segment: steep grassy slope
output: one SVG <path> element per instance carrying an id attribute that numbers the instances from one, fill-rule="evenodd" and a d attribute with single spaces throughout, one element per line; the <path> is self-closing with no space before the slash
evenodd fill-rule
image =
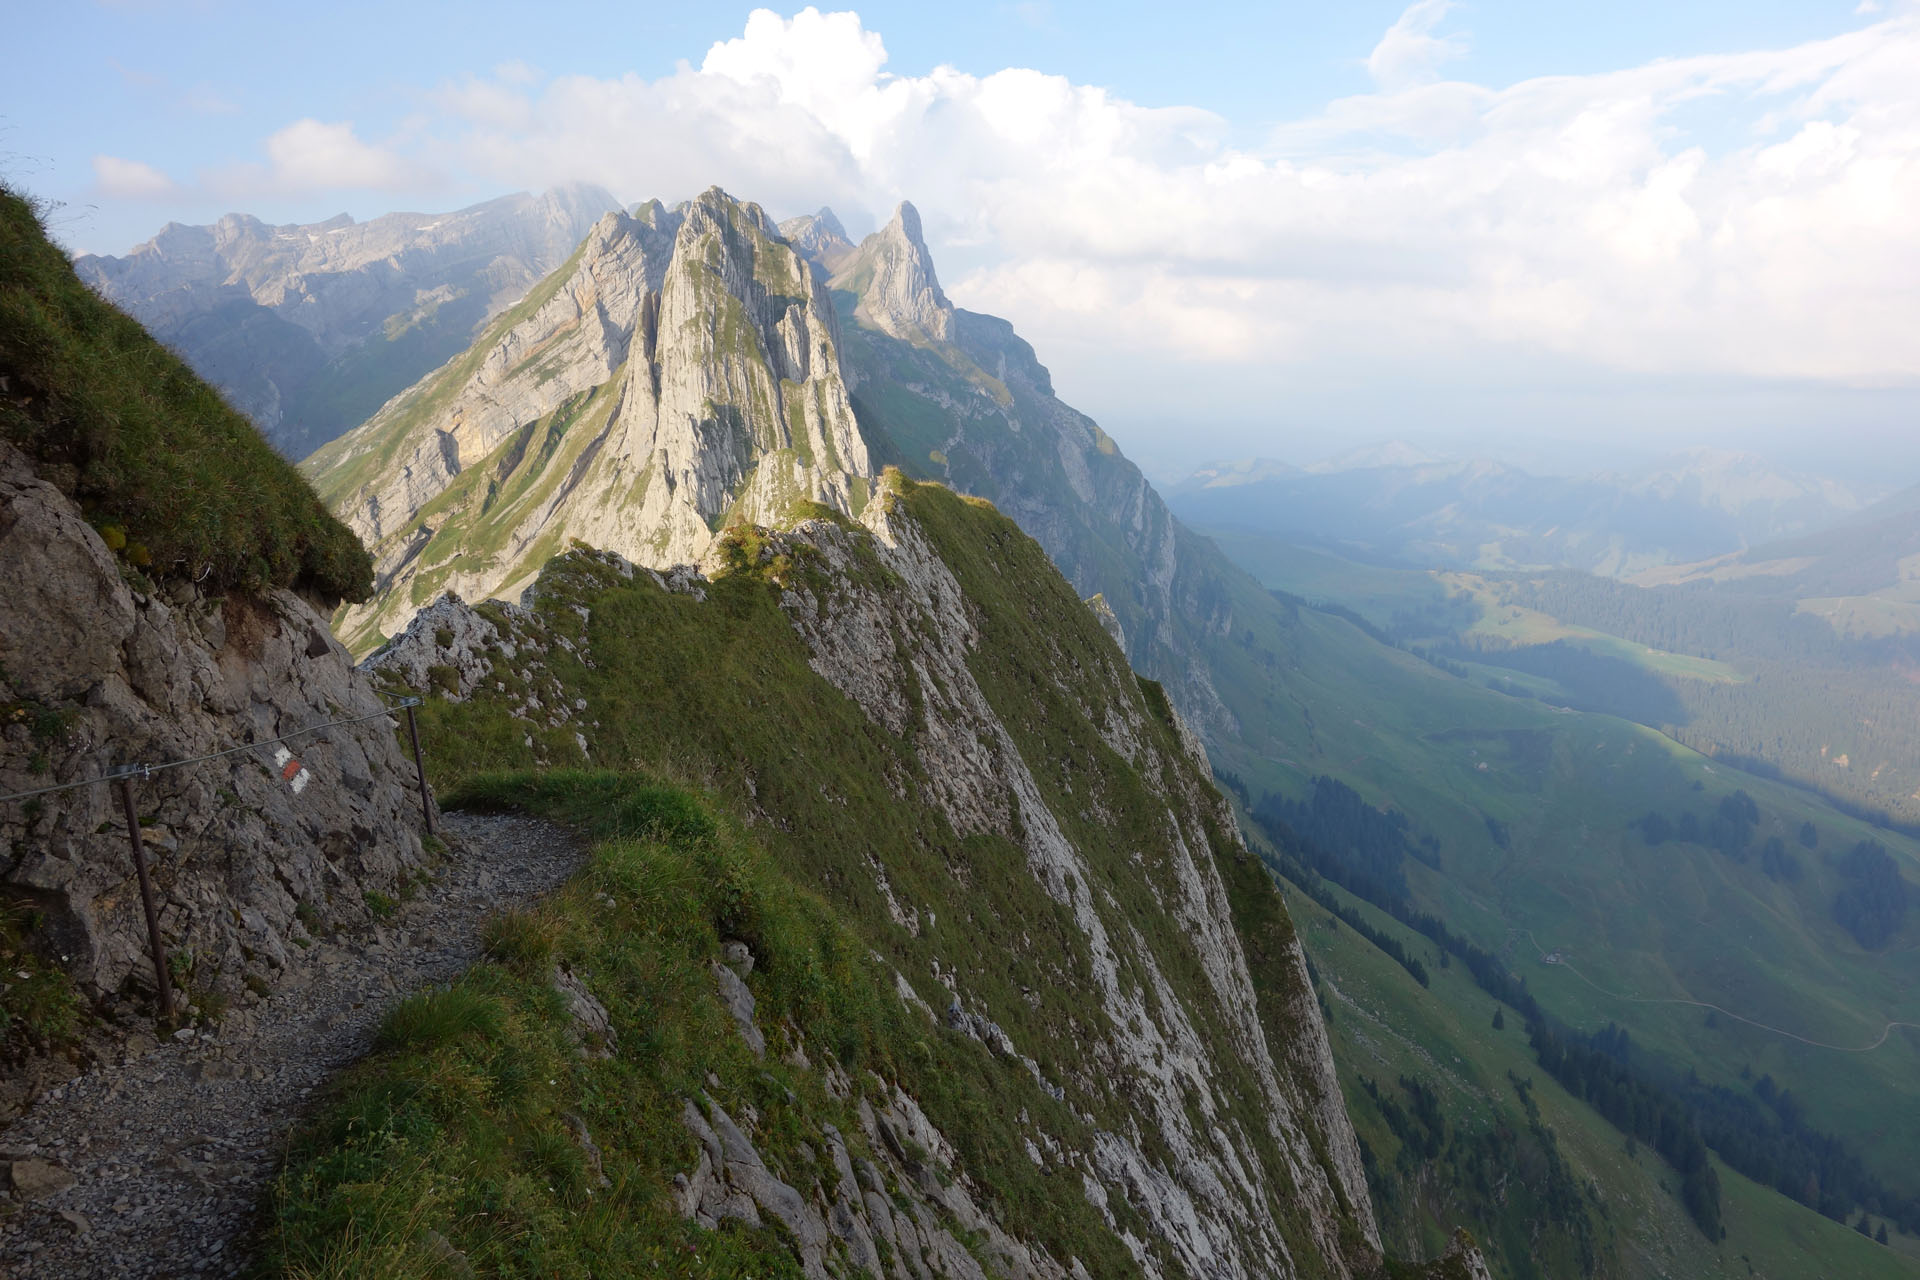
<path id="1" fill-rule="evenodd" d="M 1302 794 L 1303 774 L 1335 774 L 1410 815 L 1447 848 L 1442 874 L 1413 867 L 1413 884 L 1426 905 L 1517 965 L 1549 1007 L 1590 1030 L 1614 1021 L 1707 1079 L 1746 1089 L 1740 1071 L 1786 1083 L 1810 1106 L 1819 1126 L 1844 1134 L 1901 1183 L 1914 1182 L 1912 1108 L 1898 1105 L 1920 1055 L 1914 1035 L 1896 1028 L 1871 1054 L 1819 1048 L 1793 1036 L 1857 1050 L 1875 1042 L 1891 1021 L 1916 1021 L 1914 926 L 1875 951 L 1864 950 L 1833 917 L 1832 904 L 1844 885 L 1835 860 L 1862 840 L 1880 841 L 1916 879 L 1920 850 L 1908 839 L 1837 812 L 1814 795 L 1724 767 L 1648 731 L 1605 717 L 1566 714 L 1508 698 L 1476 696 L 1459 681 L 1360 640 L 1342 620 L 1302 609 L 1300 617 L 1358 664 L 1369 650 L 1380 654 L 1376 674 L 1321 688 L 1319 695 L 1348 709 L 1347 721 L 1317 726 L 1322 738 L 1347 733 L 1349 743 L 1315 753 L 1311 740 L 1235 757 L 1257 789 Z M 1396 600 L 1418 601 L 1424 575 L 1375 570 L 1354 579 L 1355 595 L 1315 556 L 1298 561 L 1262 547 L 1258 566 L 1291 588 L 1320 587 L 1385 625 Z M 1673 817 L 1691 813 L 1707 828 L 1721 799 L 1737 789 L 1753 796 L 1762 818 L 1740 859 L 1682 840 L 1652 848 L 1632 823 L 1650 811 Z M 1770 876 L 1757 852 L 1768 838 L 1779 838 L 1803 869 L 1799 879 Z M 1793 1035 L 1769 1033 L 1693 1004 L 1658 1001 L 1705 1001 Z M 1488 836 L 1487 816 L 1506 824 L 1507 849 Z M 1492 668 L 1468 672 L 1475 681 L 1502 681 L 1512 673 Z M 1367 745 L 1368 738 L 1401 742 L 1397 756 Z M 1807 849 L 1797 834 L 1811 823 L 1818 847 Z M 1562 951 L 1569 965 L 1539 963 L 1551 951 Z M 1347 767 L 1340 755 L 1349 748 L 1367 757 Z M 1274 753 L 1298 767 L 1273 768 Z M 1491 704 L 1497 719 L 1473 714 Z"/>
<path id="2" fill-rule="evenodd" d="M 1033 1239 L 1038 1204 L 1093 1200 L 1096 1220 L 1142 1267 L 1161 1273 L 1347 1274 L 1373 1256 L 1362 1177 L 1292 932 L 1269 880 L 1239 845 L 1223 802 L 1190 756 L 1158 687 L 1137 682 L 1093 616 L 1008 520 L 940 489 L 897 481 L 863 529 L 821 517 L 790 536 L 739 531 L 724 545 L 730 573 L 669 584 L 582 552 L 548 566 L 531 615 L 486 606 L 497 648 L 476 675 L 470 615 L 429 611 L 377 666 L 471 696 L 432 702 L 426 723 L 443 785 L 496 769 L 582 761 L 684 779 L 711 789 L 795 885 L 828 901 L 839 921 L 944 1018 L 945 1035 L 997 1045 L 993 1105 L 962 1105 L 911 1052 L 886 1067 L 953 1143 L 967 1183 L 1011 1233 Z M 1039 1236 L 1051 1256 L 1093 1248 L 1076 1235 Z"/>
<path id="3" fill-rule="evenodd" d="M 1416 829 L 1439 841 L 1441 870 L 1411 862 L 1407 869 L 1415 899 L 1488 951 L 1505 955 L 1552 1011 L 1588 1031 L 1618 1021 L 1647 1046 L 1714 1082 L 1745 1089 L 1742 1068 L 1793 1087 L 1819 1126 L 1845 1134 L 1888 1173 L 1908 1182 L 1919 1117 L 1898 1103 L 1920 1062 L 1914 1038 L 1897 1030 L 1871 1054 L 1824 1049 L 1724 1019 L 1709 1027 L 1701 1001 L 1799 1036 L 1852 1050 L 1873 1044 L 1891 1020 L 1920 1021 L 1914 995 L 1920 954 L 1900 943 L 1866 952 L 1834 921 L 1830 906 L 1843 881 L 1821 858 L 1807 855 L 1801 880 L 1786 883 L 1700 844 L 1649 845 L 1631 823 L 1650 810 L 1710 819 L 1721 798 L 1744 788 L 1761 811 L 1760 833 L 1792 842 L 1803 823 L 1813 821 L 1824 849 L 1841 852 L 1862 840 L 1881 839 L 1912 869 L 1920 860 L 1910 842 L 1834 812 L 1800 790 L 1728 772 L 1649 730 L 1615 720 L 1558 713 L 1523 700 L 1493 697 L 1403 654 L 1372 648 L 1343 620 L 1303 609 L 1290 634 L 1251 634 L 1249 654 L 1297 665 L 1287 687 L 1308 708 L 1340 708 L 1341 718 L 1274 715 L 1277 732 L 1265 741 L 1217 748 L 1218 760 L 1259 792 L 1305 796 L 1313 775 L 1339 775 L 1370 801 L 1415 816 Z M 1571 963 L 1542 964 L 1550 952 Z"/>
<path id="4" fill-rule="evenodd" d="M 328 601 L 365 599 L 371 585 L 369 557 L 353 534 L 329 514 L 296 471 L 273 452 L 258 431 L 140 326 L 82 284 L 62 252 L 48 241 L 32 206 L 16 193 L 0 189 L 0 431 L 34 460 L 42 475 L 73 497 L 131 565 L 151 573 L 187 577 L 215 587 L 289 587 Z"/>

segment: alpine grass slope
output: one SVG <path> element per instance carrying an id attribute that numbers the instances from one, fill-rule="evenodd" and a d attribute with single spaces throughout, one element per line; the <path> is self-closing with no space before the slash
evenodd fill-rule
<path id="1" fill-rule="evenodd" d="M 1383 1266 L 1365 1182 L 1298 944 L 1268 871 L 1238 840 L 1231 814 L 1159 686 L 1142 680 L 1036 544 L 987 506 L 892 474 L 858 523 L 817 506 L 790 532 L 733 528 L 710 557 L 716 574 L 657 574 L 600 551 L 574 550 L 548 564 L 525 605 L 436 603 L 368 665 L 398 687 L 437 688 L 427 715 L 440 783 L 472 801 L 561 809 L 614 841 L 591 888 L 532 935 L 558 939 L 522 970 L 539 985 L 553 958 L 613 1014 L 618 1066 L 563 1066 L 548 1084 L 601 1108 L 581 1115 L 618 1200 L 592 1215 L 611 1230 L 630 1201 L 656 1224 L 612 1247 L 628 1258 L 683 1238 L 677 1220 L 746 1222 L 711 1248 L 780 1253 L 781 1236 L 752 1234 L 771 1215 L 794 1237 L 784 1246 L 807 1274 L 859 1266 L 865 1243 L 887 1234 L 849 1187 L 902 1184 L 893 1217 L 921 1221 L 915 1261 L 887 1261 L 882 1275 L 977 1274 L 938 1241 L 944 1229 L 992 1274 L 1371 1275 Z M 343 1122 L 290 1175 L 300 1203 L 324 1193 L 326 1162 L 352 1159 L 357 1177 L 401 1178 L 443 1140 L 497 1143 L 498 1111 L 429 1103 L 406 1109 L 418 1136 L 394 1145 Z M 495 1012 L 369 1069 L 390 1099 L 414 1073 L 481 1069 L 514 1016 Z M 452 1212 L 482 1187 L 456 1179 L 445 1203 L 407 1225 L 477 1249 L 511 1225 Z M 644 942 L 606 933 L 626 907 L 614 882 L 702 899 L 689 925 L 673 910 L 639 916 Z M 482 1001 L 545 999 L 485 973 L 472 980 Z M 686 1035 L 683 1025 L 724 1026 L 723 996 L 746 1038 Z M 584 1147 L 548 1116 L 543 1150 Z M 605 1131 L 652 1127 L 654 1141 L 608 1143 Z M 720 819 L 660 779 L 705 789 Z M 607 1072 L 634 1091 L 597 1093 Z M 671 1200 L 662 1180 L 694 1168 Z M 667 946 L 645 965 L 622 954 Z"/>

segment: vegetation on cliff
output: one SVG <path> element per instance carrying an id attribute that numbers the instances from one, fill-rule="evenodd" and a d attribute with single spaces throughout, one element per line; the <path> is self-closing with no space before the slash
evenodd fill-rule
<path id="1" fill-rule="evenodd" d="M 832 1038 L 805 1029 L 809 1060 L 903 1088 L 955 1147 L 954 1174 L 1005 1229 L 1061 1261 L 1078 1256 L 1093 1274 L 1192 1273 L 1199 1230 L 1264 1270 L 1356 1275 L 1375 1265 L 1363 1181 L 1284 906 L 1264 868 L 1238 845 L 1225 804 L 1187 750 L 1162 692 L 1132 675 L 1093 615 L 1015 525 L 983 504 L 894 476 L 880 498 L 895 524 L 880 535 L 821 509 L 800 533 L 729 532 L 716 579 L 665 581 L 584 549 L 550 563 L 528 610 L 480 606 L 497 634 L 476 677 L 463 621 L 422 619 L 404 643 L 436 651 L 416 680 L 434 695 L 422 715 L 438 785 L 464 796 L 500 788 L 499 773 L 591 762 L 633 785 L 666 777 L 702 794 L 751 854 L 766 901 L 824 904 L 831 925 L 856 941 L 843 981 L 883 997 Z M 1032 831 L 1057 827 L 1086 882 L 1085 917 L 1038 879 Z M 1186 1184 L 1224 1143 L 1249 1171 L 1229 1209 Z M 862 647 L 846 661 L 897 685 L 852 695 L 826 675 L 842 645 Z M 584 953 L 566 958 L 617 1015 L 620 996 L 599 986 L 612 962 Z M 1101 966 L 1117 962 L 1116 989 L 1144 1001 L 1139 1023 L 1119 1024 Z M 614 797 L 568 811 L 603 832 L 625 829 Z M 768 1042 L 813 1023 L 766 995 Z M 1191 1052 L 1207 1059 L 1206 1075 L 1156 1081 L 1164 1062 Z M 928 591 L 960 612 L 937 629 L 912 603 Z M 1221 1003 L 1238 967 L 1232 934 L 1244 948 L 1248 1001 Z M 692 1166 L 692 1145 L 683 1142 L 648 1182 Z M 1167 1209 L 1191 1195 L 1203 1219 L 1183 1225 Z M 1168 1035 L 1160 1053 L 1135 1050 L 1135 1037 Z M 929 549 L 899 560 L 892 538 Z M 713 871 L 689 872 L 697 898 Z M 1194 874 L 1219 887 L 1195 898 Z M 880 705 L 897 693 L 898 723 Z M 647 1020 L 678 1016 L 647 1005 Z"/>

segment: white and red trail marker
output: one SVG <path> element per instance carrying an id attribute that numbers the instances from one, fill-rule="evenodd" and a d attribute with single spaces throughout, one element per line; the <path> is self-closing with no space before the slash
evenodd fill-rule
<path id="1" fill-rule="evenodd" d="M 291 789 L 297 796 L 311 780 L 311 774 L 305 767 L 286 747 L 282 746 L 276 750 L 274 761 L 275 766 L 280 772 L 281 779 L 289 784 Z"/>

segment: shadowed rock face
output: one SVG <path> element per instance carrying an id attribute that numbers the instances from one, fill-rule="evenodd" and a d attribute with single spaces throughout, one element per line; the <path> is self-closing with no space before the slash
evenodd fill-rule
<path id="1" fill-rule="evenodd" d="M 162 935 L 171 953 L 191 959 L 193 986 L 234 992 L 248 976 L 273 983 L 294 939 L 334 922 L 367 917 L 366 893 L 398 895 L 404 876 L 422 862 L 413 771 L 374 692 L 310 606 L 291 593 L 209 600 L 186 583 L 139 591 L 69 498 L 37 477 L 23 454 L 0 442 L 0 654 L 7 703 L 32 712 L 0 728 L 0 793 L 102 776 L 118 764 L 168 762 L 280 736 L 311 725 L 360 716 L 374 717 L 291 743 L 295 771 L 269 746 L 155 774 L 135 784 L 135 801 L 153 865 Z M 0 807 L 0 881 L 46 913 L 49 941 L 84 992 L 97 998 L 153 983 L 121 800 L 113 788 L 98 784 Z"/>
<path id="2" fill-rule="evenodd" d="M 656 567 L 698 560 L 720 527 L 737 521 L 785 523 L 796 502 L 817 502 L 848 514 L 864 505 L 874 471 L 841 375 L 838 324 L 823 284 L 759 209 L 713 189 L 677 211 L 645 205 L 638 216 L 611 213 L 597 224 L 573 260 L 494 324 L 475 347 L 307 463 L 321 496 L 372 546 L 380 595 L 341 617 L 342 633 L 357 648 L 396 628 L 444 588 L 472 598 L 518 593 L 550 555 L 577 539 Z"/>
<path id="3" fill-rule="evenodd" d="M 312 225 L 270 226 L 245 214 L 230 214 L 211 226 L 170 225 L 123 257 L 84 255 L 74 262 L 80 277 L 146 325 L 255 422 L 280 451 L 297 459 L 357 424 L 426 371 L 465 348 L 479 327 L 565 261 L 596 220 L 619 203 L 599 187 L 572 184 L 537 196 L 513 195 L 445 214 L 394 213 L 361 224 L 344 215 Z"/>

